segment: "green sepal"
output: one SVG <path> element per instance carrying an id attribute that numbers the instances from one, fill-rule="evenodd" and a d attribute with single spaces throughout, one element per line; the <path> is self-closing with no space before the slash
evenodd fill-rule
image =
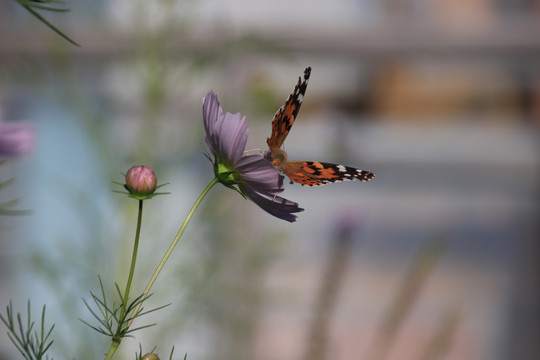
<path id="1" fill-rule="evenodd" d="M 125 184 L 119 182 L 113 181 L 112 180 L 113 183 L 122 187 L 127 191 L 116 190 L 112 190 L 112 192 L 123 194 L 127 195 L 128 197 L 133 198 L 139 200 L 143 200 L 150 199 L 156 196 L 161 195 L 166 195 L 171 193 L 169 192 L 154 192 L 150 194 L 139 194 L 131 193 Z M 164 186 L 169 184 L 170 183 L 166 183 L 156 186 L 156 190 Z"/>

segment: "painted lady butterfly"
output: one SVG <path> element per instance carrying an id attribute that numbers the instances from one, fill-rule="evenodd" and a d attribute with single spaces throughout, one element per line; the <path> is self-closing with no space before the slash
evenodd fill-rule
<path id="1" fill-rule="evenodd" d="M 272 124 L 272 133 L 270 138 L 267 138 L 267 143 L 270 149 L 267 153 L 267 157 L 271 157 L 274 167 L 278 168 L 289 177 L 291 184 L 296 182 L 302 185 L 315 186 L 341 181 L 357 179 L 361 181 L 368 181 L 375 177 L 373 173 L 347 166 L 328 163 L 312 161 L 288 161 L 286 152 L 281 148 L 296 118 L 304 97 L 312 68 L 307 67 L 304 72 L 304 80 L 299 79 L 294 89 L 287 99 L 285 103 L 275 114 Z"/>

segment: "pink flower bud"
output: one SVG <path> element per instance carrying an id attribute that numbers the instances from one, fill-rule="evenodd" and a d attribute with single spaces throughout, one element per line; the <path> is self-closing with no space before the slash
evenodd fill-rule
<path id="1" fill-rule="evenodd" d="M 140 166 L 134 166 L 129 169 L 125 177 L 126 187 L 131 194 L 138 195 L 149 195 L 153 193 L 156 188 L 157 180 L 156 176 L 151 168 L 144 166 L 138 165 Z"/>

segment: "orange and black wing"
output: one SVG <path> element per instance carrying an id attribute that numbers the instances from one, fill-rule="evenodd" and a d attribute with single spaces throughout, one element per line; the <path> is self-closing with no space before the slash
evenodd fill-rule
<path id="1" fill-rule="evenodd" d="M 298 82 L 282 107 L 275 114 L 272 124 L 272 133 L 270 138 L 267 138 L 267 143 L 271 152 L 280 148 L 288 134 L 295 120 L 303 100 L 307 87 L 311 71 L 311 67 L 307 67 L 304 71 L 304 77 L 303 81 L 299 77 Z"/>
<path id="2" fill-rule="evenodd" d="M 286 167 L 282 170 L 289 178 L 292 184 L 294 182 L 309 186 L 315 186 L 342 181 L 350 181 L 354 180 L 367 181 L 371 180 L 375 176 L 371 172 L 342 165 L 321 162 L 309 161 L 291 161 L 286 163 Z"/>

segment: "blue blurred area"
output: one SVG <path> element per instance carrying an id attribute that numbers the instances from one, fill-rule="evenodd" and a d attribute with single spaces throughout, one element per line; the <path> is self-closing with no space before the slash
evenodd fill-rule
<path id="1" fill-rule="evenodd" d="M 534 359 L 540 355 L 537 339 L 540 329 L 538 159 L 540 112 L 540 8 L 535 2 L 475 1 L 391 1 L 285 2 L 210 1 L 68 2 L 69 13 L 43 13 L 47 18 L 82 45 L 79 49 L 64 41 L 12 1 L 0 5 L 0 103 L 5 119 L 31 121 L 36 127 L 39 139 L 34 153 L 11 162 L 1 175 L 17 177 L 14 193 L 33 214 L 22 218 L 2 217 L 0 299 L 21 311 L 30 297 L 37 311 L 46 302 L 60 339 L 55 344 L 55 357 L 96 358 L 109 344 L 76 320 L 89 318 L 80 298 L 98 290 L 97 274 L 101 275 L 112 295 L 115 281 L 123 285 L 129 264 L 136 203 L 110 191 L 132 164 L 151 165 L 172 195 L 147 202 L 136 286 L 142 288 L 197 195 L 211 179 L 213 169 L 203 154 L 202 97 L 211 89 L 217 93 L 225 111 L 247 115 L 250 149 L 265 149 L 272 118 L 308 64 L 313 73 L 299 116 L 284 145 L 290 159 L 335 162 L 372 171 L 377 175 L 371 183 L 344 183 L 315 188 L 287 185 L 284 195 L 306 209 L 294 225 L 278 221 L 230 190 L 216 186 L 198 213 L 155 288 L 154 305 L 174 304 L 156 314 L 157 325 L 123 344 L 118 357 L 132 356 L 141 341 L 150 350 L 155 344 L 163 355 L 172 348 L 193 358 L 268 359 L 315 359 L 309 349 L 315 349 L 319 359 L 431 359 Z M 424 250 L 434 243 L 443 249 L 430 266 L 422 267 Z M 0 339 L 0 358 L 16 357 L 6 337 Z"/>

